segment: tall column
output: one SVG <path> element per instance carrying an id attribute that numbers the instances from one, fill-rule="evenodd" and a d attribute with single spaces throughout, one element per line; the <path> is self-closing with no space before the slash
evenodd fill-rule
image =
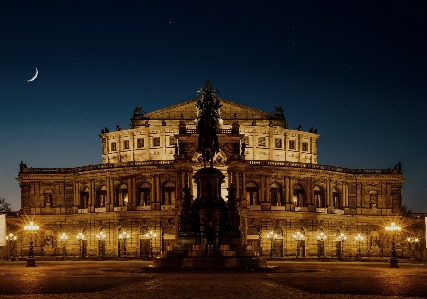
<path id="1" fill-rule="evenodd" d="M 236 198 L 240 198 L 240 182 L 239 171 L 234 172 L 236 173 L 235 178 L 236 176 L 236 181 L 235 185 L 236 191 Z"/>
<path id="2" fill-rule="evenodd" d="M 104 204 L 108 205 L 111 204 L 110 186 L 110 179 L 108 176 L 106 184 L 107 191 L 106 198 L 106 203 Z"/>
<path id="3" fill-rule="evenodd" d="M 160 175 L 156 174 L 155 177 L 156 199 L 155 198 L 156 205 L 156 209 L 159 210 L 160 210 L 161 203 L 160 186 Z"/>
<path id="4" fill-rule="evenodd" d="M 330 189 L 331 189 L 330 187 L 331 183 L 330 185 L 330 181 L 328 178 L 326 181 L 326 205 L 327 207 L 331 205 L 330 196 Z"/>
<path id="5" fill-rule="evenodd" d="M 132 178 L 132 204 L 136 205 L 137 203 L 137 189 L 138 189 L 136 185 L 136 180 L 135 176 L 133 177 Z"/>
<path id="6" fill-rule="evenodd" d="M 285 191 L 284 189 L 285 197 L 285 203 L 287 204 L 291 203 L 290 194 L 290 178 L 286 176 L 284 178 L 284 183 Z"/>
<path id="7" fill-rule="evenodd" d="M 284 142 L 285 160 L 283 161 L 287 161 L 288 151 L 288 138 L 289 134 L 290 133 L 286 132 L 284 134 Z"/>
<path id="8" fill-rule="evenodd" d="M 242 187 L 241 199 L 246 199 L 246 179 L 245 172 L 243 172 L 242 175 L 242 184 L 241 189 Z"/>
<path id="9" fill-rule="evenodd" d="M 95 188 L 95 182 L 92 178 L 92 180 L 90 180 L 90 196 L 89 205 L 95 205 L 96 200 L 95 199 L 96 195 Z"/>
<path id="10" fill-rule="evenodd" d="M 79 206 L 80 186 L 79 182 L 76 181 L 74 185 L 75 186 L 74 199 L 74 205 L 75 207 L 79 207 Z"/>

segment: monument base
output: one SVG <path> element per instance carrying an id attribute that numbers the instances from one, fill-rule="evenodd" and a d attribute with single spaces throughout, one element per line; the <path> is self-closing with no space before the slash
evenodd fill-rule
<path id="1" fill-rule="evenodd" d="M 247 250 L 245 246 L 240 245 L 236 246 L 228 245 L 198 245 L 181 244 L 173 246 L 173 250 L 165 252 L 162 257 L 153 258 L 153 267 L 158 268 L 180 268 L 184 267 L 199 268 L 248 268 L 252 269 L 259 268 L 263 268 L 267 267 L 267 258 L 254 256 L 253 250 Z"/>
<path id="2" fill-rule="evenodd" d="M 398 260 L 396 257 L 395 259 L 391 258 L 390 261 L 390 268 L 399 268 L 398 261 Z"/>
<path id="3" fill-rule="evenodd" d="M 26 267 L 36 267 L 35 262 L 35 258 L 29 258 L 28 256 L 27 261 Z"/>

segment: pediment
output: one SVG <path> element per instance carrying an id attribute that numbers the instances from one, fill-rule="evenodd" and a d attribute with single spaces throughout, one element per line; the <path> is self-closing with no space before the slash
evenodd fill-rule
<path id="1" fill-rule="evenodd" d="M 233 119 L 236 113 L 238 119 L 267 119 L 276 118 L 278 117 L 274 114 L 266 112 L 240 104 L 223 99 L 219 98 L 222 105 L 220 110 L 221 114 L 221 118 L 225 120 L 229 119 Z M 155 119 L 168 120 L 172 119 L 176 120 L 181 118 L 181 115 L 183 115 L 184 119 L 195 119 L 197 115 L 196 106 L 195 107 L 196 101 L 200 98 L 196 98 L 188 101 L 182 102 L 175 105 L 164 108 L 145 114 L 144 117 L 146 119 Z"/>

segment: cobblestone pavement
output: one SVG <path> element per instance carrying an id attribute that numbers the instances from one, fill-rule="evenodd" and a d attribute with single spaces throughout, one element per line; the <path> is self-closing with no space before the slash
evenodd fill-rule
<path id="1" fill-rule="evenodd" d="M 172 298 L 243 298 L 247 299 L 258 298 L 262 299 L 275 298 L 396 298 L 403 297 L 408 298 L 427 297 L 427 266 L 423 264 L 400 264 L 400 269 L 390 269 L 386 263 L 330 262 L 269 262 L 270 265 L 279 267 L 272 271 L 267 272 L 253 271 L 218 271 L 212 270 L 200 271 L 151 271 L 147 269 L 150 263 L 141 261 L 63 261 L 59 262 L 37 262 L 37 268 L 25 268 L 25 262 L 7 262 L 0 264 L 0 298 L 142 298 L 147 299 Z"/>

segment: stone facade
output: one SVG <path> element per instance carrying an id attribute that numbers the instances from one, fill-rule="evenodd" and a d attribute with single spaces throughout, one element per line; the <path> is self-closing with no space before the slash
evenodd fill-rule
<path id="1" fill-rule="evenodd" d="M 360 247 L 363 256 L 388 256 L 392 237 L 386 234 L 384 228 L 392 220 L 403 226 L 415 228 L 397 237 L 403 255 L 407 255 L 405 242 L 406 234 L 421 235 L 423 228 L 411 219 L 399 217 L 402 204 L 401 190 L 404 179 L 399 167 L 392 169 L 353 169 L 317 164 L 317 130 L 303 131 L 301 125 L 297 130 L 289 129 L 281 108 L 277 106 L 273 114 L 221 99 L 221 119 L 222 127 L 218 133 L 220 152 L 215 156 L 214 165 L 225 177 L 222 187 L 222 197 L 227 198 L 227 188 L 234 184 L 241 220 L 242 241 L 260 255 L 289 256 L 299 255 L 335 257 L 354 256 Z M 21 189 L 22 217 L 8 218 L 8 229 L 21 235 L 14 248 L 21 256 L 26 254 L 30 236 L 22 230 L 23 224 L 32 219 L 41 227 L 35 238 L 35 254 L 62 255 L 65 247 L 67 256 L 116 256 L 143 257 L 159 254 L 172 246 L 177 240 L 179 214 L 183 196 L 182 190 L 187 184 L 195 197 L 198 190 L 192 176 L 203 164 L 196 150 L 198 135 L 196 131 L 197 111 L 195 105 L 197 98 L 147 114 L 140 108 L 135 108 L 129 129 L 101 130 L 102 164 L 71 168 L 28 168 L 22 162 L 18 178 Z M 305 241 L 297 241 L 293 235 L 298 231 L 305 236 Z M 271 230 L 277 233 L 276 239 L 267 239 L 265 234 Z M 107 234 L 105 240 L 100 241 L 95 237 L 101 230 Z M 356 242 L 353 237 L 358 233 L 364 234 L 364 242 Z M 119 234 L 125 230 L 131 235 L 125 240 L 119 240 Z M 58 236 L 65 231 L 70 239 L 61 243 Z M 80 231 L 86 236 L 84 242 L 74 238 Z M 343 233 L 349 238 L 345 241 L 337 241 L 337 236 Z M 317 235 L 322 232 L 327 236 L 327 240 L 318 240 Z M 149 231 L 155 232 L 157 236 L 148 235 Z"/>

